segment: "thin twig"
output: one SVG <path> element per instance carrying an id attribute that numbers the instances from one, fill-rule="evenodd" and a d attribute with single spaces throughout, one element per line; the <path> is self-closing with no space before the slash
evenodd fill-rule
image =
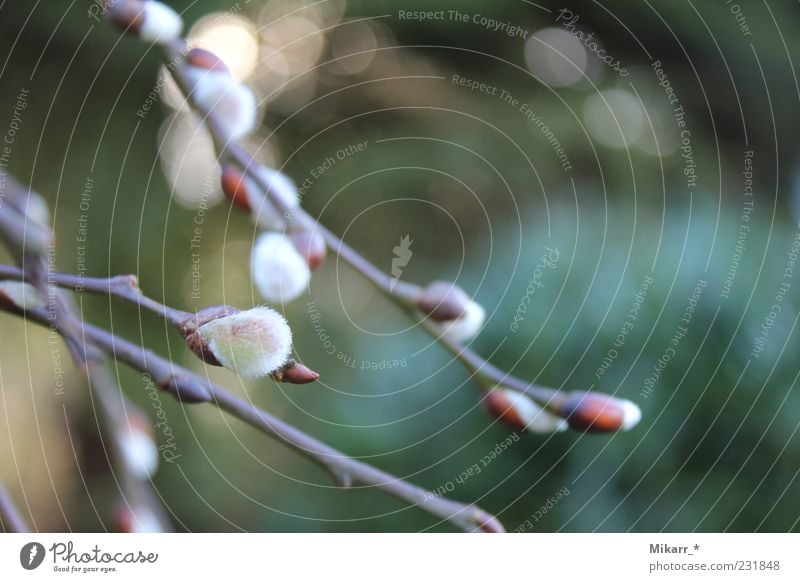
<path id="1" fill-rule="evenodd" d="M 2 522 L 6 532 L 13 533 L 22 533 L 29 532 L 30 528 L 14 503 L 8 491 L 2 482 L 0 482 L 0 522 Z"/>
<path id="2" fill-rule="evenodd" d="M 418 285 L 405 282 L 393 282 L 393 278 L 381 270 L 302 209 L 289 207 L 281 197 L 275 195 L 263 175 L 257 171 L 260 165 L 238 142 L 225 140 L 222 126 L 214 111 L 205 111 L 193 101 L 192 89 L 183 69 L 182 58 L 187 53 L 184 40 L 177 40 L 162 46 L 162 57 L 178 86 L 193 108 L 201 114 L 210 134 L 220 160 L 228 159 L 239 165 L 248 176 L 259 184 L 272 204 L 286 217 L 289 230 L 295 225 L 312 228 L 321 234 L 329 248 L 393 302 L 416 319 L 420 319 L 419 314 L 412 307 L 421 290 Z M 565 397 L 560 390 L 531 384 L 497 368 L 468 347 L 445 337 L 433 325 L 423 325 L 424 329 L 472 373 L 475 380 L 484 387 L 500 385 L 525 394 L 541 406 L 555 412 Z"/>
<path id="3" fill-rule="evenodd" d="M 447 521 L 465 531 L 504 531 L 497 518 L 479 508 L 443 498 L 393 475 L 349 457 L 263 410 L 250 404 L 216 385 L 156 354 L 108 332 L 85 323 L 81 329 L 86 340 L 111 356 L 150 376 L 154 383 L 183 402 L 198 402 L 207 401 L 313 461 L 333 475 L 341 487 L 357 483 L 382 490 L 409 504 Z M 25 311 L 27 319 L 45 326 L 50 325 L 43 309 Z M 22 314 L 19 310 L 1 303 L 0 309 L 17 315 Z"/>

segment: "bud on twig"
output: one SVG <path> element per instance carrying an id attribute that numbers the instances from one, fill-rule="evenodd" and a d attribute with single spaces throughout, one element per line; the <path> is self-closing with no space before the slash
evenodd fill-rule
<path id="1" fill-rule="evenodd" d="M 131 411 L 127 417 L 127 426 L 119 429 L 119 444 L 124 463 L 130 473 L 141 479 L 147 479 L 154 475 L 158 466 L 159 453 L 153 435 L 153 430 L 148 418 L 142 413 L 138 411 Z"/>
<path id="2" fill-rule="evenodd" d="M 299 253 L 306 261 L 309 267 L 312 271 L 320 267 L 326 258 L 327 250 L 327 245 L 325 240 L 320 231 L 312 228 L 310 231 L 305 229 L 293 231 L 289 234 L 291 241 Z"/>
<path id="3" fill-rule="evenodd" d="M 41 308 L 46 304 L 34 287 L 26 283 L 17 281 L 7 280 L 5 281 L 0 281 L 0 301 L 23 311 Z"/>
<path id="4" fill-rule="evenodd" d="M 603 394 L 590 392 L 574 392 L 569 394 L 560 406 L 559 414 L 567 419 L 570 427 L 577 430 L 592 432 L 612 432 L 621 430 L 626 431 L 637 425 L 641 418 L 641 409 L 631 401 L 617 398 Z"/>
<path id="5" fill-rule="evenodd" d="M 195 49 L 186 56 L 184 73 L 191 86 L 191 98 L 204 112 L 215 117 L 219 124 L 219 129 L 225 133 L 225 139 L 233 141 L 240 139 L 250 133 L 255 127 L 257 114 L 256 97 L 249 88 L 232 77 L 223 62 L 210 52 Z"/>
<path id="6" fill-rule="evenodd" d="M 453 283 L 444 281 L 436 281 L 427 286 L 421 293 L 416 302 L 417 307 L 435 322 L 441 334 L 454 341 L 466 341 L 476 336 L 485 322 L 485 309 L 473 300 L 459 287 Z"/>
<path id="7" fill-rule="evenodd" d="M 489 413 L 516 430 L 526 430 L 536 433 L 548 433 L 565 431 L 568 427 L 567 421 L 560 417 L 545 410 L 523 394 L 508 389 L 494 388 L 487 393 L 484 403 Z"/>
<path id="8" fill-rule="evenodd" d="M 319 374 L 313 371 L 304 365 L 299 363 L 290 358 L 285 365 L 280 369 L 272 373 L 271 376 L 275 381 L 293 384 L 305 384 L 313 382 L 319 378 Z"/>
<path id="9" fill-rule="evenodd" d="M 224 165 L 222 172 L 222 190 L 233 203 L 248 213 L 258 225 L 268 230 L 282 230 L 285 225 L 284 215 L 270 200 L 258 182 L 231 165 Z M 255 170 L 270 188 L 270 193 L 278 198 L 288 208 L 294 211 L 299 205 L 299 193 L 294 183 L 283 173 L 263 167 L 259 167 Z"/>
<path id="10" fill-rule="evenodd" d="M 158 43 L 167 43 L 179 37 L 183 27 L 183 23 L 180 16 L 170 7 L 155 0 L 107 0 L 107 17 L 116 27 L 126 32 L 137 36 L 144 41 Z"/>
<path id="11" fill-rule="evenodd" d="M 281 368 L 290 356 L 292 344 L 291 330 L 282 315 L 272 309 L 260 307 L 241 312 L 232 311 L 232 308 L 222 306 L 205 310 L 184 324 L 181 329 L 189 346 L 198 357 L 210 365 L 222 366 L 237 372 L 240 376 L 248 378 L 266 376 Z"/>
<path id="12" fill-rule="evenodd" d="M 257 241 L 253 248 L 251 260 L 251 273 L 254 284 L 263 298 L 272 303 L 284 303 L 295 299 L 307 289 L 311 275 L 309 266 L 286 235 L 272 232 L 268 232 L 259 236 Z"/>

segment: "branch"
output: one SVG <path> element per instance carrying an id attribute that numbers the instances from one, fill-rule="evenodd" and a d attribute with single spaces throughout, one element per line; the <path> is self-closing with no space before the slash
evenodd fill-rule
<path id="1" fill-rule="evenodd" d="M 0 520 L 3 524 L 6 532 L 15 533 L 25 533 L 31 530 L 11 498 L 9 493 L 1 481 L 0 483 Z"/>
<path id="2" fill-rule="evenodd" d="M 194 102 L 192 88 L 184 69 L 183 58 L 186 53 L 186 45 L 182 38 L 174 41 L 160 45 L 163 61 L 178 86 L 192 107 L 203 116 L 203 121 L 211 136 L 220 161 L 227 159 L 234 162 L 263 189 L 271 204 L 275 206 L 287 220 L 289 229 L 298 225 L 310 225 L 321 234 L 328 248 L 348 264 L 388 298 L 414 318 L 420 321 L 420 315 L 413 307 L 422 290 L 418 285 L 397 281 L 381 270 L 302 209 L 289 207 L 285 200 L 275 194 L 263 174 L 258 171 L 260 165 L 238 142 L 226 140 L 225 131 L 215 112 L 204 110 Z M 559 390 L 535 385 L 515 377 L 495 367 L 469 348 L 442 335 L 427 319 L 423 319 L 423 328 L 473 374 L 475 380 L 485 388 L 501 385 L 526 395 L 539 405 L 557 413 L 566 396 Z"/>
<path id="3" fill-rule="evenodd" d="M 334 476 L 340 486 L 345 487 L 358 483 L 379 489 L 409 504 L 447 521 L 462 530 L 496 532 L 505 531 L 496 518 L 476 506 L 464 504 L 443 498 L 388 473 L 351 458 L 276 417 L 164 358 L 152 352 L 89 324 L 83 324 L 83 339 L 111 356 L 152 377 L 154 383 L 184 403 L 207 401 L 313 461 Z M 27 319 L 44 326 L 50 326 L 45 310 L 35 309 L 24 312 Z M 23 313 L 12 306 L 0 304 L 0 310 L 19 315 Z"/>

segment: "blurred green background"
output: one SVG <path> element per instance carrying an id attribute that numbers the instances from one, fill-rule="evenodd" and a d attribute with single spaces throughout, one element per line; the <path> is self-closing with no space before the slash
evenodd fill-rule
<path id="1" fill-rule="evenodd" d="M 402 277 L 413 282 L 454 279 L 488 308 L 487 326 L 472 347 L 519 377 L 567 390 L 592 388 L 631 399 L 643 408 L 643 421 L 631 432 L 612 435 L 527 435 L 448 495 L 495 513 L 510 530 L 530 521 L 529 531 L 797 531 L 799 515 L 797 324 L 800 282 L 793 279 L 792 246 L 800 217 L 797 115 L 800 92 L 793 64 L 800 58 L 800 8 L 793 2 L 750 4 L 613 1 L 575 4 L 334 0 L 320 2 L 175 0 L 169 4 L 183 11 L 191 43 L 218 51 L 262 99 L 263 119 L 247 145 L 263 161 L 306 183 L 303 206 L 383 270 L 390 270 L 393 247 L 409 234 L 414 254 Z M 187 311 L 224 302 L 243 308 L 260 303 L 249 282 L 249 251 L 256 231 L 221 199 L 208 140 L 160 74 L 157 54 L 90 17 L 91 3 L 12 3 L 1 6 L 0 134 L 12 120 L 20 92 L 27 92 L 7 169 L 42 193 L 53 206 L 59 268 L 99 276 L 136 272 L 145 291 Z M 268 381 L 244 383 L 222 370 L 208 369 L 208 376 L 339 449 L 430 489 L 448 486 L 510 434 L 482 410 L 479 392 L 462 368 L 353 272 L 332 257 L 313 280 L 308 294 L 286 307 L 299 357 L 323 375 L 316 386 L 289 387 Z M 450 531 L 449 527 L 374 490 L 336 491 L 318 468 L 212 407 L 180 407 L 165 396 L 161 401 L 177 438 L 178 464 L 162 463 L 154 481 L 179 531 Z M 54 399 L 46 333 L 5 316 L 3 326 L 0 462 L 4 479 L 42 530 L 101 530 L 110 526 L 116 486 L 103 462 L 87 388 L 75 379 Z M 102 298 L 82 296 L 83 316 L 202 372 L 202 367 L 156 318 Z M 517 330 L 510 326 L 547 247 L 559 250 L 557 266 L 545 271 Z M 120 381 L 131 399 L 154 414 L 140 375 L 120 366 Z M 614 345 L 644 280 L 653 279 L 624 345 Z M 399 10 L 458 10 L 469 18 L 422 21 L 401 17 Z M 498 90 L 473 91 L 452 81 L 454 74 Z M 665 89 L 668 82 L 684 111 L 681 128 Z M 322 313 L 325 339 L 311 323 L 309 301 Z M 598 58 L 597 49 L 625 66 L 624 77 Z M 367 149 L 339 160 L 336 152 L 364 141 Z M 783 283 L 788 284 L 778 317 L 768 318 Z M 192 264 L 200 271 L 198 296 L 192 297 Z M 316 178 L 311 173 L 329 157 L 337 162 Z M 766 325 L 767 338 L 757 358 L 752 349 Z M 498 30 L 487 28 L 475 14 L 498 21 Z M 570 495 L 540 511 L 564 487 Z M 86 227 L 85 264 L 78 235 Z M 705 285 L 696 303 L 691 298 L 698 281 Z M 200 227 L 199 248 L 191 245 L 195 227 Z M 573 31 L 595 35 L 586 45 Z M 157 104 L 143 111 L 155 87 Z"/>

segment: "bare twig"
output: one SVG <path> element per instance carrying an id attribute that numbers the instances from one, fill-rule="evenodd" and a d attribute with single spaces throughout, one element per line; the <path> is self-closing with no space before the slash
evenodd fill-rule
<path id="1" fill-rule="evenodd" d="M 181 39 L 161 45 L 163 61 L 178 86 L 193 108 L 201 114 L 211 136 L 220 160 L 231 160 L 242 168 L 264 191 L 269 200 L 285 217 L 289 230 L 294 226 L 312 228 L 321 234 L 330 250 L 335 253 L 397 305 L 418 320 L 421 316 L 413 307 L 421 289 L 418 285 L 405 282 L 393 282 L 392 278 L 377 267 L 302 209 L 289 207 L 286 202 L 274 193 L 263 175 L 257 171 L 260 165 L 238 142 L 226 140 L 223 126 L 214 111 L 203 110 L 193 99 L 192 87 L 186 75 L 182 60 L 187 51 L 185 42 Z M 433 326 L 428 324 L 422 327 L 472 373 L 475 380 L 483 387 L 500 385 L 525 394 L 541 406 L 556 411 L 565 397 L 561 391 L 531 384 L 495 367 L 469 348 L 445 337 Z"/>
<path id="2" fill-rule="evenodd" d="M 150 351 L 89 324 L 83 324 L 82 329 L 84 339 L 108 354 L 138 370 L 149 374 L 157 385 L 183 402 L 209 402 L 315 462 L 334 476 L 340 486 L 345 487 L 357 483 L 382 490 L 409 504 L 447 521 L 465 531 L 503 531 L 502 526 L 494 516 L 473 505 L 467 505 L 438 496 L 388 473 L 349 457 L 283 421 L 241 399 L 222 388 L 163 358 Z M 41 309 L 25 311 L 27 319 L 42 325 L 49 325 L 46 312 Z M 20 310 L 0 303 L 0 309 L 19 315 Z"/>
<path id="3" fill-rule="evenodd" d="M 14 503 L 8 491 L 2 482 L 0 482 L 0 522 L 2 522 L 6 532 L 15 533 L 20 533 L 29 532 L 30 528 Z"/>

